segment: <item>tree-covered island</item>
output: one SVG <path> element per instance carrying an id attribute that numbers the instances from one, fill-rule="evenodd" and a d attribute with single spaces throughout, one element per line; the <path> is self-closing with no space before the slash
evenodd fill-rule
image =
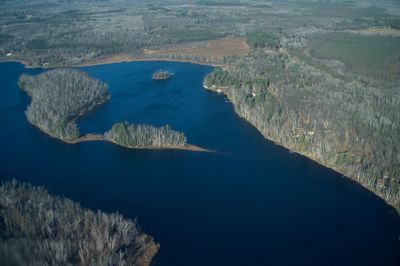
<path id="1" fill-rule="evenodd" d="M 169 79 L 172 75 L 173 77 L 173 73 L 169 71 L 161 69 L 160 70 L 153 72 L 152 79 L 155 80 L 164 80 Z"/>
<path id="2" fill-rule="evenodd" d="M 0 187 L 0 260 L 2 265 L 33 265 L 37 266 L 64 265 L 125 265 L 148 266 L 160 247 L 154 241 L 152 237 L 142 232 L 134 220 L 127 219 L 116 213 L 107 214 L 100 211 L 95 212 L 84 208 L 78 204 L 68 199 L 50 195 L 44 188 L 32 186 L 28 184 L 13 181 L 4 183 Z"/>

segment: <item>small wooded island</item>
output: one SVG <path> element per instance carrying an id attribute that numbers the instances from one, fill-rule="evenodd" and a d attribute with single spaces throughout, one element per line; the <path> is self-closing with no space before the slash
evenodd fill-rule
<path id="1" fill-rule="evenodd" d="M 11 181 L 0 185 L 0 219 L 2 226 L 0 226 L 0 261 L 4 265 L 127 265 L 148 266 L 159 249 L 159 245 L 155 243 L 152 237 L 142 232 L 134 220 L 127 219 L 116 213 L 107 214 L 100 211 L 95 212 L 84 208 L 71 200 L 51 195 L 44 189 L 40 187 L 34 187 L 28 184 Z"/>
<path id="2" fill-rule="evenodd" d="M 161 69 L 160 70 L 153 72 L 152 79 L 155 80 L 164 80 L 169 79 L 172 75 L 173 77 L 173 73 L 169 71 Z"/>
<path id="3" fill-rule="evenodd" d="M 125 123 L 117 123 L 107 132 L 103 135 L 95 134 L 90 134 L 82 135 L 76 123 L 77 119 L 97 106 L 105 102 L 110 98 L 107 84 L 92 78 L 84 72 L 72 69 L 55 69 L 35 76 L 21 75 L 18 82 L 21 89 L 26 92 L 33 98 L 26 112 L 28 121 L 45 133 L 53 137 L 72 144 L 81 142 L 92 141 L 108 141 L 127 148 L 146 149 L 174 149 L 196 151 L 207 151 L 207 150 L 187 143 L 186 136 L 181 132 L 174 131 L 168 126 L 158 128 L 147 125 L 137 125 Z M 160 75 L 169 75 L 171 73 L 160 70 Z"/>

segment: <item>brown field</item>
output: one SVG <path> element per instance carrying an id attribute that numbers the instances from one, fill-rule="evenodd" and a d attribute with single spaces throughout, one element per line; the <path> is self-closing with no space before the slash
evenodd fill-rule
<path id="1" fill-rule="evenodd" d="M 146 49 L 142 52 L 146 55 L 154 55 L 152 56 L 174 54 L 178 55 L 199 56 L 206 57 L 214 59 L 222 59 L 229 56 L 243 55 L 248 53 L 250 49 L 247 44 L 245 38 L 226 38 L 222 39 L 214 40 L 206 42 L 201 42 L 189 44 L 172 46 L 173 47 L 166 47 L 158 49 Z"/>

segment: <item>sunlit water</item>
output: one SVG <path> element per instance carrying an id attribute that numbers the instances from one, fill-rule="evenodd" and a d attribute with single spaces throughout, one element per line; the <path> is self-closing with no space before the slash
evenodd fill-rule
<path id="1" fill-rule="evenodd" d="M 149 124 L 157 126 L 168 124 L 174 129 L 184 131 L 190 143 L 222 152 L 217 154 L 181 151 L 130 150 L 107 143 L 97 142 L 68 145 L 44 135 L 26 121 L 24 112 L 30 100 L 16 85 L 20 73 L 41 73 L 42 69 L 26 69 L 18 63 L 0 63 L 0 175 L 2 180 L 15 179 L 45 186 L 51 193 L 68 197 L 88 208 L 120 213 L 129 218 L 137 218 L 143 230 L 154 237 L 161 247 L 153 265 L 375 265 L 400 265 L 400 221 L 395 211 L 371 193 L 337 173 L 265 140 L 257 130 L 234 113 L 233 107 L 223 96 L 203 89 L 202 80 L 213 68 L 185 63 L 149 62 L 134 62 L 81 68 L 91 75 L 109 84 L 111 100 L 90 113 L 78 122 L 82 132 L 101 133 L 109 129 L 115 122 L 124 121 Z M 170 80 L 152 81 L 151 76 L 153 71 L 162 68 L 176 73 Z"/>

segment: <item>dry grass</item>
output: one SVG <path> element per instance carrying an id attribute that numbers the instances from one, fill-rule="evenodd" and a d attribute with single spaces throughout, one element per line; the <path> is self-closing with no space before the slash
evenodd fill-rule
<path id="1" fill-rule="evenodd" d="M 208 57 L 214 59 L 222 59 L 225 57 L 241 55 L 247 54 L 250 50 L 246 42 L 246 38 L 223 38 L 225 39 L 211 40 L 213 41 L 193 43 L 191 44 L 179 45 L 157 49 L 146 49 L 142 52 L 146 55 L 151 55 L 153 56 L 174 54 L 184 56 L 195 56 Z"/>

